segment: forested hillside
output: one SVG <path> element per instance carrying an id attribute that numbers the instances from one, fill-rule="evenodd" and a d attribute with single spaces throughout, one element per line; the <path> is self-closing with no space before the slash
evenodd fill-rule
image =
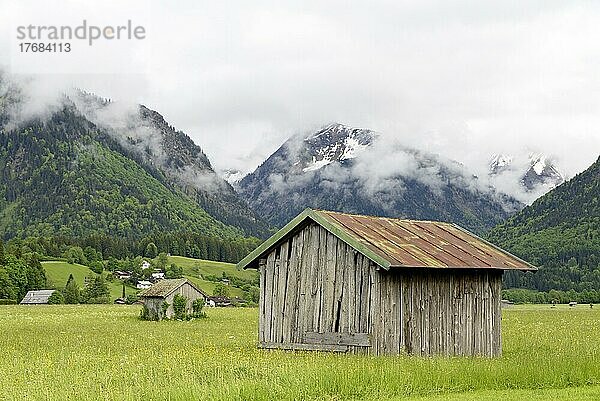
<path id="1" fill-rule="evenodd" d="M 488 239 L 540 267 L 540 271 L 535 274 L 505 274 L 505 287 L 525 287 L 545 291 L 550 289 L 584 291 L 589 290 L 600 290 L 600 158 L 586 170 L 537 200 L 533 204 L 490 231 L 487 235 Z"/>
<path id="2" fill-rule="evenodd" d="M 205 212 L 198 204 L 176 189 L 166 187 L 136 163 L 114 150 L 118 145 L 77 112 L 73 107 L 66 106 L 45 121 L 35 120 L 0 135 L 0 235 L 5 238 L 59 234 L 70 236 L 82 236 L 97 233 L 134 238 L 157 231 L 187 230 L 208 235 L 217 235 L 231 238 L 241 236 L 242 231 L 218 221 Z"/>

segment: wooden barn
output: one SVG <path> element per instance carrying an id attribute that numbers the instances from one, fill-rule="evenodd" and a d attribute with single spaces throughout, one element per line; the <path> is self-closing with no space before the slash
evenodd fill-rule
<path id="1" fill-rule="evenodd" d="M 464 355 L 497 356 L 501 354 L 501 279 L 504 270 L 537 270 L 531 265 L 454 224 L 428 221 L 416 221 L 355 215 L 307 209 L 237 264 L 242 268 L 256 268 L 260 270 L 259 347 L 270 348 L 324 350 L 371 354 Z"/>
<path id="2" fill-rule="evenodd" d="M 205 293 L 187 279 L 183 278 L 181 279 L 167 279 L 159 281 L 148 288 L 140 292 L 138 295 L 140 299 L 148 309 L 148 320 L 160 320 L 165 317 L 172 318 L 174 314 L 173 305 L 173 299 L 177 293 L 187 298 L 187 312 L 191 315 L 193 301 L 202 297 L 206 302 L 209 296 Z M 170 305 L 163 316 L 163 301 Z"/>

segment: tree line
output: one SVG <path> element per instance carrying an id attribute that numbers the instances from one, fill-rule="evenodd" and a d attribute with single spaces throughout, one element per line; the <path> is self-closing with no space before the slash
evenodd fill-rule
<path id="1" fill-rule="evenodd" d="M 69 236 L 29 237 L 22 239 L 15 238 L 8 241 L 7 247 L 13 254 L 18 255 L 33 253 L 46 257 L 59 258 L 64 257 L 66 251 L 73 247 L 79 247 L 89 254 L 95 253 L 93 260 L 99 260 L 113 258 L 118 259 L 133 258 L 140 255 L 153 259 L 161 253 L 200 259 L 236 263 L 262 242 L 256 238 L 222 239 L 189 232 L 180 233 L 159 233 L 146 236 L 140 240 L 95 234 L 84 237 L 73 237 Z"/>

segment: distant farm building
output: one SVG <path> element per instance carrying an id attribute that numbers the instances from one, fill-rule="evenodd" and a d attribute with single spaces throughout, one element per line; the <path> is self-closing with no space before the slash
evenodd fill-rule
<path id="1" fill-rule="evenodd" d="M 229 297 L 221 296 L 210 296 L 207 301 L 207 305 L 211 307 L 227 307 L 232 306 L 232 302 L 230 298 Z"/>
<path id="2" fill-rule="evenodd" d="M 187 304 L 186 308 L 188 313 L 192 314 L 192 305 L 195 300 L 202 297 L 206 302 L 209 296 L 206 294 L 187 279 L 182 279 L 167 279 L 159 281 L 147 289 L 138 294 L 140 299 L 148 309 L 149 316 L 150 320 L 160 320 L 165 317 L 170 318 L 174 316 L 173 304 L 173 300 L 176 294 L 184 296 L 187 300 Z M 163 302 L 167 302 L 169 306 L 164 315 L 163 313 Z"/>
<path id="3" fill-rule="evenodd" d="M 259 329 L 259 347 L 270 348 L 323 350 L 373 354 L 462 355 L 496 356 L 501 354 L 501 279 L 504 270 L 534 271 L 535 267 L 453 224 L 427 221 L 415 221 L 354 215 L 307 209 L 237 264 L 243 268 L 258 268 L 260 272 Z"/>
<path id="4" fill-rule="evenodd" d="M 55 290 L 31 290 L 33 291 L 28 291 L 24 298 L 21 300 L 20 304 L 26 304 L 30 305 L 37 304 L 48 304 L 48 300 Z"/>

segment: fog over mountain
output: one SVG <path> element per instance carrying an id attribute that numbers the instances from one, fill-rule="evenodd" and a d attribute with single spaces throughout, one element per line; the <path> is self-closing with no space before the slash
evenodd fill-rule
<path id="1" fill-rule="evenodd" d="M 410 147 L 368 129 L 350 127 L 337 123 L 332 123 L 310 134 L 294 136 L 287 141 L 252 173 L 246 176 L 236 184 L 236 188 L 257 214 L 280 226 L 303 209 L 309 207 L 385 216 L 448 221 L 458 223 L 479 232 L 493 225 L 522 207 L 521 203 L 509 195 L 498 192 L 488 182 L 486 177 L 480 179 L 459 163 L 434 154 Z"/>
<path id="2" fill-rule="evenodd" d="M 365 127 L 395 138 L 405 145 L 459 161 L 481 177 L 487 173 L 490 155 L 537 152 L 555 156 L 564 175 L 571 177 L 586 168 L 597 158 L 600 94 L 595 88 L 600 61 L 595 38 L 600 37 L 600 3 L 535 0 L 526 2 L 466 2 L 408 1 L 338 2 L 270 1 L 197 4 L 186 0 L 177 8 L 156 0 L 129 1 L 116 7 L 110 2 L 91 5 L 72 1 L 67 8 L 60 1 L 48 0 L 43 19 L 55 25 L 79 23 L 85 14 L 93 24 L 102 21 L 114 24 L 130 19 L 146 28 L 145 47 L 128 52 L 126 61 L 99 45 L 93 45 L 102 64 L 112 67 L 109 74 L 55 74 L 39 77 L 34 89 L 39 102 L 55 89 L 76 86 L 125 103 L 142 104 L 160 113 L 200 144 L 216 170 L 235 169 L 244 172 L 252 171 L 291 136 L 317 130 L 324 122 L 337 121 L 354 127 Z M 11 39 L 14 25 L 40 20 L 37 1 L 1 2 L 0 7 L 0 29 Z M 14 44 L 9 39 L 0 42 L 1 63 L 9 69 Z M 76 55 L 60 59 L 66 72 L 78 60 Z"/>

